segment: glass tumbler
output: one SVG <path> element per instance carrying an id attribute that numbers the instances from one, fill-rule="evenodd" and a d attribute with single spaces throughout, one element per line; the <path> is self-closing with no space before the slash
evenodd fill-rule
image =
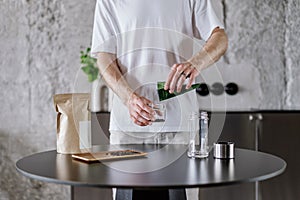
<path id="1" fill-rule="evenodd" d="M 155 104 L 151 104 L 151 108 L 154 110 L 155 114 L 154 113 L 155 121 L 153 122 L 165 122 L 166 112 L 166 108 L 164 104 L 158 103 L 153 103 Z"/>

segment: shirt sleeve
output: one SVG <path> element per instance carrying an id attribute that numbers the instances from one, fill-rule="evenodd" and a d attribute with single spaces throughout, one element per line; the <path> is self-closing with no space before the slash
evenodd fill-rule
<path id="1" fill-rule="evenodd" d="M 94 22 L 92 39 L 91 56 L 93 57 L 97 57 L 97 53 L 102 52 L 106 52 L 116 54 L 117 49 L 116 40 L 116 36 L 115 25 L 113 22 L 113 17 L 111 13 L 110 15 L 108 1 L 101 0 L 97 0 L 94 17 Z"/>
<path id="2" fill-rule="evenodd" d="M 221 19 L 220 11 L 221 13 L 222 11 L 220 6 L 219 8 L 214 0 L 195 0 L 193 16 L 193 25 L 194 37 L 207 41 L 211 34 L 214 29 L 218 27 L 222 29 L 224 29 L 224 25 Z"/>

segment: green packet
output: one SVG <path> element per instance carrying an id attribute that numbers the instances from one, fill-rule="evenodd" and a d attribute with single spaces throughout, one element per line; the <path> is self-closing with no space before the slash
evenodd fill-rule
<path id="1" fill-rule="evenodd" d="M 182 90 L 179 92 L 169 93 L 169 91 L 165 90 L 164 89 L 165 82 L 158 82 L 157 85 L 157 90 L 160 102 L 161 101 L 163 101 L 174 97 L 185 93 L 190 91 L 199 87 L 200 86 L 199 82 L 198 84 L 193 84 L 189 89 L 185 89 L 185 85 L 183 85 Z"/>

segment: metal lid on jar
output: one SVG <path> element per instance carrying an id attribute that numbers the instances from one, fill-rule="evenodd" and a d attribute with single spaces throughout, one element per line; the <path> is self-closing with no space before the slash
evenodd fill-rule
<path id="1" fill-rule="evenodd" d="M 200 119 L 204 119 L 208 120 L 208 115 L 207 111 L 201 111 L 200 114 Z"/>
<path id="2" fill-rule="evenodd" d="M 232 142 L 227 142 L 224 141 L 220 142 L 214 143 L 214 158 L 221 159 L 230 159 L 234 158 L 234 143 Z"/>

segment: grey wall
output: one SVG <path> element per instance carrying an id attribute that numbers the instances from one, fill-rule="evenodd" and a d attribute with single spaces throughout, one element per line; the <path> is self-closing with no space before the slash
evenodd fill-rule
<path id="1" fill-rule="evenodd" d="M 68 199 L 69 189 L 65 186 L 44 183 L 27 179 L 18 174 L 14 167 L 16 160 L 26 155 L 36 152 L 55 148 L 55 114 L 52 98 L 53 94 L 78 91 L 77 83 L 80 78 L 79 52 L 90 45 L 95 0 L 82 1 L 76 0 L 50 0 L 46 1 L 30 0 L 0 0 L 0 81 L 1 95 L 0 102 L 1 106 L 0 119 L 0 177 L 0 199 Z M 300 79 L 300 39 L 300 0 L 257 0 L 253 1 L 241 0 L 227 0 L 222 1 L 224 8 L 224 19 L 230 43 L 227 55 L 216 65 L 225 83 L 229 81 L 234 81 L 241 85 L 241 91 L 237 96 L 227 97 L 227 107 L 234 109 L 248 109 L 253 107 L 263 109 L 283 109 L 300 107 Z M 201 102 L 209 101 L 209 97 L 201 98 Z M 209 70 L 203 73 L 209 74 Z"/>
<path id="2" fill-rule="evenodd" d="M 300 0 L 271 1 L 273 0 L 255 1 L 241 1 L 226 1 L 226 11 L 227 9 L 226 23 L 228 27 L 228 32 L 230 39 L 231 47 L 228 52 L 227 56 L 230 64 L 245 61 L 250 62 L 259 72 L 262 93 L 260 100 L 259 108 L 273 109 L 277 109 L 293 107 L 299 107 L 299 89 L 300 84 L 299 77 L 300 67 L 299 63 L 300 59 L 299 57 L 300 51 L 298 47 L 300 42 L 299 38 L 300 34 L 299 30 L 300 24 L 299 14 Z"/>
<path id="3" fill-rule="evenodd" d="M 15 169 L 15 161 L 20 158 L 31 153 L 55 148 L 56 133 L 55 129 L 56 121 L 56 115 L 53 104 L 52 96 L 56 93 L 65 93 L 74 91 L 74 81 L 80 66 L 80 51 L 90 46 L 94 7 L 95 1 L 53 0 L 42 1 L 38 0 L 0 0 L 0 82 L 1 94 L 0 103 L 1 107 L 0 118 L 0 172 L 0 199 L 68 199 L 69 188 L 61 185 L 47 184 L 30 180 L 18 174 Z"/>

